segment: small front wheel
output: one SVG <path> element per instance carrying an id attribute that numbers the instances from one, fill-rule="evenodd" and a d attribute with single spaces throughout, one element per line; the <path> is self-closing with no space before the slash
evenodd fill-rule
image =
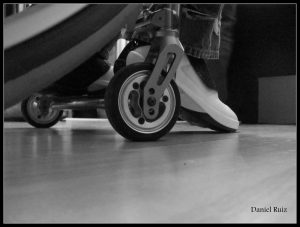
<path id="1" fill-rule="evenodd" d="M 153 141 L 158 139 L 168 133 L 172 128 L 176 122 L 179 114 L 180 104 L 180 95 L 176 83 L 172 80 L 171 82 L 165 90 L 160 100 L 159 107 L 159 113 L 157 118 L 153 120 L 149 120 L 144 116 L 142 108 L 143 104 L 143 88 L 152 72 L 154 65 L 147 63 L 135 63 L 124 68 L 117 72 L 110 82 L 107 88 L 105 98 L 105 109 L 109 121 L 115 130 L 121 135 L 129 140 L 138 141 Z"/>
<path id="2" fill-rule="evenodd" d="M 63 110 L 57 110 L 51 109 L 50 104 L 50 100 L 41 94 L 35 94 L 22 101 L 21 106 L 21 111 L 23 115 L 23 116 L 28 123 L 37 128 L 48 128 L 53 126 L 54 125 L 60 120 L 63 113 Z"/>

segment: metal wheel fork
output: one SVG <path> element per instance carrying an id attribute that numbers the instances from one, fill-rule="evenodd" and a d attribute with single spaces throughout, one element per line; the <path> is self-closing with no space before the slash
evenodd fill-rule
<path id="1" fill-rule="evenodd" d="M 178 66 L 184 54 L 184 49 L 179 40 L 178 22 L 179 14 L 179 4 L 170 4 L 168 8 L 163 9 L 154 14 L 150 19 L 150 23 L 161 28 L 156 33 L 150 49 L 145 61 L 147 63 L 156 64 L 145 86 L 143 101 L 143 110 L 145 117 L 151 120 L 155 119 L 159 113 L 159 101 L 163 94 L 163 93 L 174 77 Z M 162 76 L 164 70 L 166 71 L 166 75 Z M 152 106 L 151 103 L 155 103 Z"/>

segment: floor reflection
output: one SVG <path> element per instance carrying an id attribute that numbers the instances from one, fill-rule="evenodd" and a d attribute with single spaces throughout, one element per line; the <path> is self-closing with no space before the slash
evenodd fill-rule
<path id="1" fill-rule="evenodd" d="M 68 122 L 62 123 L 53 128 L 39 130 L 24 124 L 13 124 L 4 128 L 3 176 L 4 192 L 4 220 L 9 223 L 18 222 L 24 223 L 49 222 L 110 222 L 154 222 L 158 223 L 183 222 L 232 222 L 294 222 L 296 215 L 296 132 L 295 127 L 265 126 L 241 126 L 240 133 L 219 133 L 182 123 L 177 124 L 169 134 L 155 142 L 139 143 L 126 140 L 115 132 L 107 122 L 91 121 L 89 122 Z M 290 212 L 281 216 L 252 214 L 249 209 L 253 206 L 277 205 L 287 206 Z"/>

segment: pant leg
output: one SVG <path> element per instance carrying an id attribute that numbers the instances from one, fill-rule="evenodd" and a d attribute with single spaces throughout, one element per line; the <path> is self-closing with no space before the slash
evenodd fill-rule
<path id="1" fill-rule="evenodd" d="M 223 7 L 223 4 L 181 4 L 180 23 L 180 40 L 184 47 L 186 54 L 197 58 L 210 59 L 218 59 L 219 57 L 221 20 L 221 16 Z"/>

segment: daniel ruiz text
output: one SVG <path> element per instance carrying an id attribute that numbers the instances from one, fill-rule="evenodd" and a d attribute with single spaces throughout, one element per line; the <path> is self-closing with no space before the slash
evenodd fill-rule
<path id="1" fill-rule="evenodd" d="M 287 213 L 287 208 L 285 207 L 270 206 L 268 207 L 251 207 L 251 212 L 260 213 Z"/>

